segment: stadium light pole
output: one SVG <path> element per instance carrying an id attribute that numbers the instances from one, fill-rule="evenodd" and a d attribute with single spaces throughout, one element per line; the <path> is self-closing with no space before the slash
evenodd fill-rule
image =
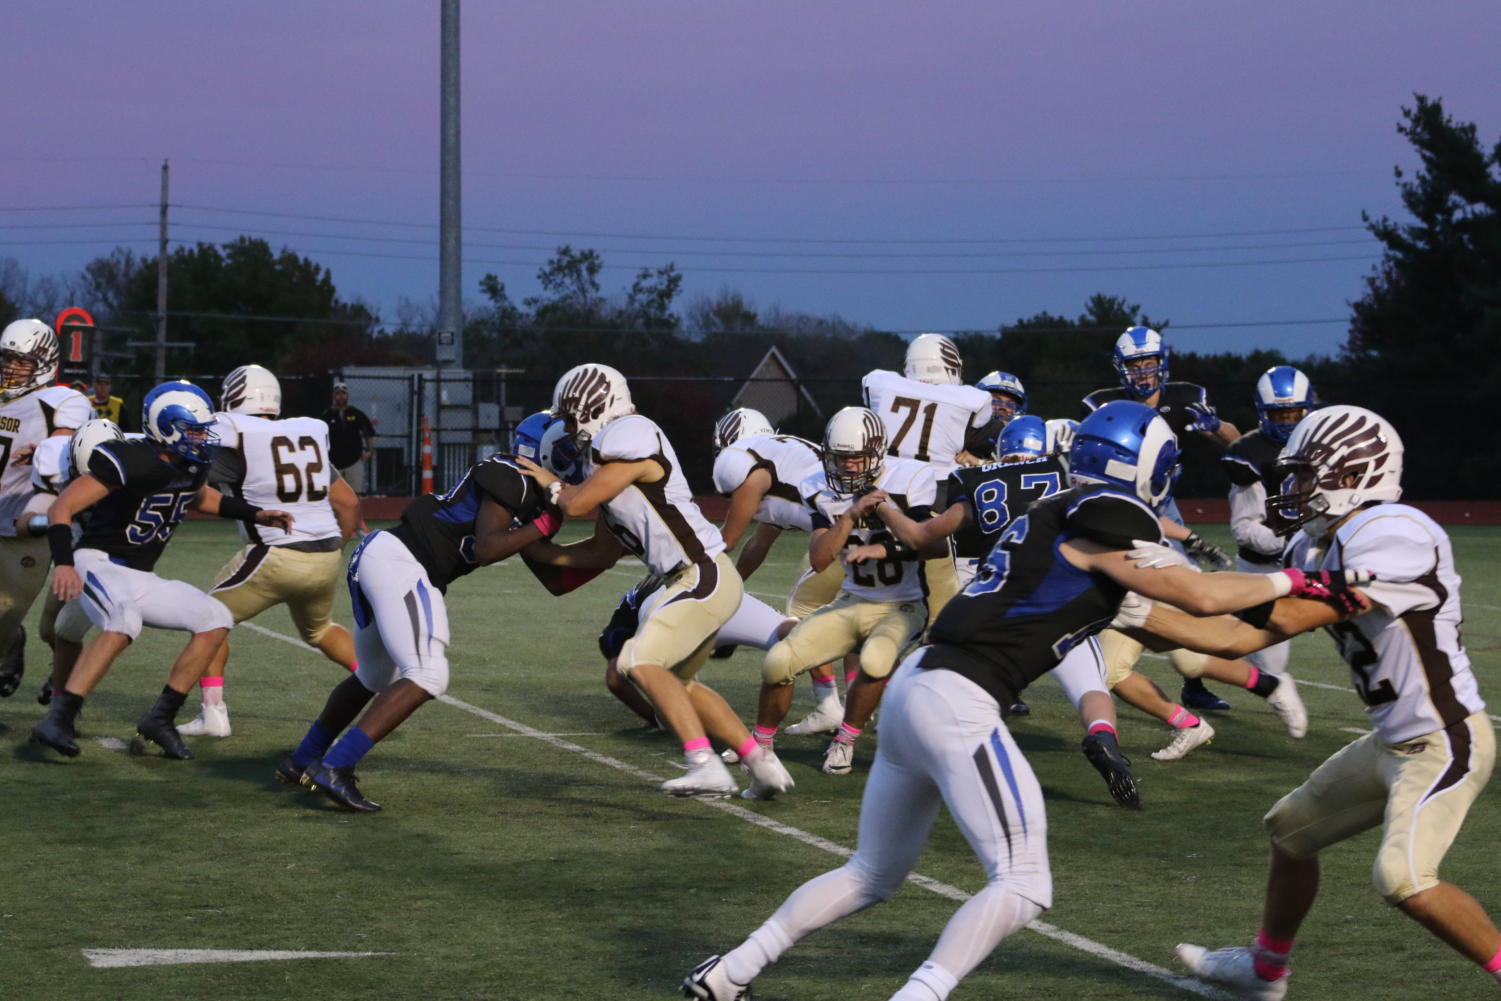
<path id="1" fill-rule="evenodd" d="M 463 324 L 461 298 L 462 270 L 461 237 L 460 86 L 460 0 L 442 0 L 441 12 L 440 161 L 440 197 L 439 328 L 436 358 L 439 365 L 448 363 L 463 367 Z"/>

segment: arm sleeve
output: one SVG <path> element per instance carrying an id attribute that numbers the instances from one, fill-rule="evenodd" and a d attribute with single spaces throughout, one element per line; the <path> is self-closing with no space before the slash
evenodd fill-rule
<path id="1" fill-rule="evenodd" d="M 88 472 L 93 475 L 111 490 L 119 489 L 124 485 L 127 479 L 123 460 L 115 454 L 114 442 L 105 442 L 96 447 L 90 459 Z"/>
<path id="2" fill-rule="evenodd" d="M 1252 484 L 1231 486 L 1229 497 L 1231 518 L 1230 523 L 1231 535 L 1238 544 L 1267 556 L 1278 556 L 1283 550 L 1282 540 L 1265 522 L 1265 510 L 1266 492 L 1262 483 L 1258 480 Z"/>
<path id="3" fill-rule="evenodd" d="M 474 471 L 475 482 L 480 490 L 509 511 L 513 516 L 524 517 L 523 513 L 528 501 L 536 499 L 535 483 L 505 461 L 486 461 L 478 465 Z"/>
<path id="4" fill-rule="evenodd" d="M 1221 456 L 1222 467 L 1231 483 L 1236 486 L 1249 486 L 1254 484 L 1261 485 L 1261 475 L 1256 465 L 1239 454 L 1232 444 L 1231 449 Z"/>

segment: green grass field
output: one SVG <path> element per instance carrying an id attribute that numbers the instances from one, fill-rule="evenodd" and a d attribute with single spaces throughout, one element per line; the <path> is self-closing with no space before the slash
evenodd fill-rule
<path id="1" fill-rule="evenodd" d="M 782 738 L 779 748 L 799 785 L 776 803 L 674 801 L 654 789 L 680 758 L 672 740 L 644 729 L 604 691 L 594 636 L 634 574 L 624 566 L 566 598 L 550 598 L 518 562 L 478 571 L 449 590 L 453 681 L 447 701 L 426 706 L 361 765 L 364 788 L 386 811 L 354 816 L 271 780 L 274 762 L 298 740 L 339 672 L 295 641 L 285 612 L 273 611 L 234 633 L 227 694 L 236 733 L 228 740 L 191 739 L 199 759 L 187 763 L 127 755 L 98 741 L 124 738 L 159 689 L 183 637 L 148 630 L 85 706 L 83 756 L 68 761 L 25 744 L 47 651 L 33 636 L 23 690 L 0 704 L 0 780 L 8 867 L 0 892 L 0 998 L 31 999 L 638 999 L 673 997 L 682 974 L 703 957 L 739 943 L 798 883 L 839 863 L 823 844 L 853 847 L 859 797 L 876 741 L 863 739 L 851 777 L 821 775 L 822 740 Z M 1156 763 L 1147 756 L 1169 736 L 1159 725 L 1122 706 L 1122 742 L 1142 778 L 1143 811 L 1119 810 L 1078 751 L 1078 720 L 1049 680 L 1029 692 L 1035 713 L 1013 727 L 1047 793 L 1056 905 L 1042 920 L 1118 953 L 1104 956 L 1032 931 L 1012 937 L 952 995 L 957 999 L 1060 997 L 1085 1001 L 1206 996 L 1202 985 L 1173 983 L 1131 966 L 1133 959 L 1169 968 L 1175 942 L 1241 943 L 1256 930 L 1265 859 L 1259 816 L 1365 722 L 1328 638 L 1297 639 L 1292 664 L 1313 718 L 1308 738 L 1292 742 L 1263 703 L 1246 693 L 1226 692 L 1235 709 L 1214 718 L 1218 739 L 1180 763 Z M 1493 997 L 1496 985 L 1378 899 L 1368 881 L 1376 837 L 1369 833 L 1326 853 L 1322 895 L 1299 940 L 1290 997 L 1312 1001 Z M 885 999 L 922 960 L 956 904 L 927 883 L 803 943 L 755 984 L 760 999 Z M 1501 687 L 1495 681 L 1501 620 L 1501 529 L 1454 530 L 1465 586 L 1466 642 L 1494 711 L 1501 712 Z M 1493 790 L 1479 800 L 1444 872 L 1501 915 L 1493 833 L 1501 824 L 1501 799 Z M 379 953 L 361 957 L 95 969 L 84 949 L 306 950 Z M 196 522 L 183 527 L 159 570 L 204 586 L 237 544 L 230 525 Z M 941 820 L 917 872 L 965 893 L 979 888 L 980 869 L 948 820 Z M 745 650 L 704 673 L 748 719 L 753 711 L 759 655 Z M 800 539 L 785 540 L 748 587 L 776 604 L 795 576 Z M 1174 692 L 1177 680 L 1158 659 L 1145 669 Z M 809 708 L 804 686 L 793 713 Z"/>

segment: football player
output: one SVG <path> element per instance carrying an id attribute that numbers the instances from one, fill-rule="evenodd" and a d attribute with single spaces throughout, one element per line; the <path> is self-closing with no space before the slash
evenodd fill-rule
<path id="1" fill-rule="evenodd" d="M 1146 326 L 1132 326 L 1122 333 L 1115 342 L 1113 355 L 1120 386 L 1096 390 L 1082 399 L 1083 416 L 1114 400 L 1134 400 L 1157 410 L 1178 438 L 1194 433 L 1226 446 L 1240 436 L 1237 428 L 1217 415 L 1204 387 L 1188 382 L 1168 382 L 1170 351 L 1159 332 Z M 1170 654 L 1171 665 L 1185 678 L 1180 695 L 1183 706 L 1191 709 L 1229 710 L 1230 704 L 1212 692 L 1200 680 L 1206 659 L 1193 651 L 1179 651 Z M 1118 678 L 1129 672 L 1142 654 L 1141 646 L 1127 642 L 1114 630 L 1100 637 L 1111 676 Z M 1184 522 L 1170 491 L 1160 513 L 1180 524 Z M 1212 731 L 1207 728 L 1193 730 L 1192 735 L 1208 739 Z"/>
<path id="2" fill-rule="evenodd" d="M 1013 374 L 1001 371 L 993 371 L 982 378 L 974 385 L 990 393 L 992 401 L 991 419 L 983 429 L 983 438 L 979 441 L 973 441 L 959 457 L 959 465 L 977 465 L 998 458 L 994 451 L 995 440 L 1012 419 L 1027 412 L 1027 396 L 1021 380 Z"/>
<path id="3" fill-rule="evenodd" d="M 801 502 L 798 486 L 821 468 L 821 455 L 816 445 L 794 436 L 776 434 L 763 414 L 745 407 L 728 413 L 715 424 L 714 441 L 716 456 L 712 474 L 716 489 L 731 499 L 722 532 L 727 550 L 732 552 L 752 523 L 757 527 L 735 563 L 743 579 L 748 580 L 784 530 L 790 529 L 806 533 L 812 531 L 811 510 Z M 820 664 L 809 672 L 815 695 L 815 708 L 807 717 L 785 729 L 791 735 L 834 732 L 844 717 L 833 666 Z M 843 580 L 843 569 L 836 561 L 817 574 L 809 566 L 805 550 L 803 572 L 786 601 L 786 615 L 800 619 L 833 600 Z"/>
<path id="4" fill-rule="evenodd" d="M 370 532 L 353 553 L 346 571 L 355 621 L 356 670 L 332 689 L 321 712 L 298 745 L 276 768 L 277 779 L 319 791 L 344 810 L 375 813 L 383 808 L 360 791 L 355 768 L 367 753 L 425 703 L 445 693 L 449 680 L 448 648 L 450 637 L 444 594 L 454 580 L 504 559 L 555 534 L 563 522 L 517 457 L 497 453 L 473 465 L 448 493 L 419 496 L 406 507 L 396 528 Z"/>
<path id="5" fill-rule="evenodd" d="M 729 1001 L 747 996 L 752 980 L 804 936 L 844 916 L 892 897 L 915 864 L 941 805 L 945 805 L 984 866 L 986 883 L 952 918 L 929 957 L 896 994 L 892 1001 L 941 1001 L 999 942 L 1035 918 L 1053 902 L 1044 803 L 1040 786 L 1002 719 L 1002 711 L 1028 683 L 1057 665 L 1062 655 L 1113 620 L 1127 592 L 1148 589 L 1152 596 L 1204 615 L 1270 604 L 1279 595 L 1330 597 L 1346 580 L 1343 574 L 1198 574 L 1181 567 L 1150 569 L 1135 566 L 1132 541 L 1162 538 L 1153 505 L 1167 494 L 1177 450 L 1174 435 L 1158 415 L 1140 404 L 1118 401 L 1082 423 L 1071 457 L 1072 488 L 1043 499 L 1012 522 L 970 586 L 945 607 L 924 646 L 905 659 L 887 691 L 876 760 L 862 799 L 857 850 L 845 865 L 803 884 L 737 948 L 698 965 L 683 982 L 685 994 L 703 1001 Z"/>
<path id="6" fill-rule="evenodd" d="M 832 564 L 844 564 L 844 581 L 836 599 L 806 616 L 765 658 L 755 737 L 769 746 L 789 708 L 797 674 L 858 650 L 860 672 L 848 689 L 843 719 L 825 754 L 822 770 L 831 775 L 851 772 L 855 742 L 878 705 L 883 688 L 901 652 L 919 636 L 928 619 L 919 551 L 901 546 L 875 512 L 878 503 L 899 507 L 914 521 L 929 517 L 937 488 L 931 466 L 914 460 L 888 457 L 884 427 L 876 414 L 865 408 L 847 407 L 834 414 L 825 428 L 822 470 L 800 484 L 801 495 L 813 514 L 809 550 L 811 567 L 820 573 Z M 946 546 L 936 544 L 929 553 L 946 553 Z"/>
<path id="7" fill-rule="evenodd" d="M 169 672 L 167 684 L 151 709 L 137 720 L 137 736 L 160 746 L 167 758 L 190 759 L 194 756 L 175 727 L 175 715 L 234 623 L 226 606 L 186 582 L 161 579 L 152 571 L 188 507 L 265 527 L 290 529 L 293 517 L 285 511 L 259 508 L 206 486 L 216 447 L 211 400 L 202 389 L 185 381 L 170 381 L 153 388 L 143 400 L 144 440 L 105 441 L 94 448 L 86 472 L 80 471 L 50 506 L 48 540 L 54 564 L 53 592 L 64 603 L 79 597 L 90 621 L 100 630 L 74 664 L 63 689 L 53 694 L 47 716 L 32 730 L 31 739 L 70 757 L 79 754 L 74 723 L 84 700 L 144 626 L 182 630 L 193 634 Z M 71 521 L 85 510 L 84 531 L 74 547 Z"/>
<path id="8" fill-rule="evenodd" d="M 38 445 L 50 436 L 66 437 L 94 416 L 92 408 L 84 394 L 64 386 L 54 386 L 60 355 L 58 340 L 49 325 L 36 319 L 21 319 L 8 324 L 0 334 L 0 697 L 10 697 L 19 687 L 24 670 L 25 617 L 46 579 L 49 566 L 47 541 L 26 531 L 18 523 L 34 493 L 27 464 Z"/>
<path id="9" fill-rule="evenodd" d="M 1308 629 L 1323 627 L 1334 637 L 1373 729 L 1322 763 L 1301 786 L 1281 798 L 1263 819 L 1272 845 L 1261 927 L 1250 946 L 1207 951 L 1198 945 L 1179 945 L 1178 957 L 1195 975 L 1232 986 L 1241 997 L 1279 1001 L 1287 991 L 1289 953 L 1318 892 L 1320 851 L 1370 828 L 1382 829 L 1372 874 L 1377 893 L 1501 982 L 1501 933 L 1475 898 L 1437 875 L 1442 859 L 1492 772 L 1495 735 L 1461 638 L 1461 585 L 1446 532 L 1421 510 L 1400 503 L 1403 444 L 1389 422 L 1363 407 L 1333 406 L 1310 413 L 1293 431 L 1278 460 L 1280 488 L 1268 499 L 1269 517 L 1286 520 L 1296 532 L 1284 556 L 1290 570 L 1263 575 L 1338 573 L 1356 565 L 1376 575 L 1341 606 L 1299 604 L 1237 619 L 1193 620 L 1149 604 L 1135 612 L 1148 631 L 1181 642 L 1211 641 L 1224 656 L 1242 655 Z"/>
<path id="10" fill-rule="evenodd" d="M 255 364 L 237 367 L 223 381 L 215 431 L 220 445 L 209 481 L 226 496 L 236 496 L 255 506 L 277 504 L 293 514 L 295 526 L 291 531 L 244 526 L 241 533 L 246 544 L 218 573 L 208 592 L 229 608 L 237 624 L 285 602 L 302 639 L 347 671 L 355 668 L 354 642 L 348 630 L 332 622 L 332 605 L 342 569 L 342 547 L 359 525 L 359 499 L 328 461 L 327 424 L 315 418 L 280 418 L 281 388 L 274 374 Z M 226 641 L 199 684 L 203 702 L 199 716 L 178 728 L 183 735 L 231 736 L 231 727 L 224 695 L 224 672 L 230 652 Z"/>
<path id="11" fill-rule="evenodd" d="M 868 373 L 861 382 L 866 406 L 883 421 L 889 455 L 928 464 L 939 486 L 959 464 L 963 454 L 988 448 L 995 435 L 987 431 L 992 422 L 993 404 L 989 391 L 962 383 L 962 362 L 957 348 L 949 338 L 935 333 L 921 334 L 908 345 L 903 375 L 880 369 Z M 930 623 L 958 588 L 951 560 L 944 554 L 927 562 L 924 568 Z"/>
<path id="12" fill-rule="evenodd" d="M 726 796 L 739 787 L 709 742 L 711 736 L 739 754 L 757 788 L 773 794 L 791 789 L 793 781 L 773 752 L 758 745 L 723 698 L 694 677 L 714 648 L 715 635 L 740 606 L 744 590 L 740 576 L 724 551 L 724 539 L 696 506 L 671 443 L 653 421 L 635 412 L 624 376 L 611 367 L 590 362 L 567 371 L 556 384 L 552 408 L 584 455 L 585 480 L 577 485 L 565 484 L 554 472 L 526 459 L 519 460 L 566 515 L 578 516 L 598 508 L 595 532 L 589 539 L 568 545 L 539 547 L 535 559 L 568 568 L 611 567 L 628 551 L 665 580 L 664 599 L 617 655 L 617 667 L 649 699 L 656 714 L 682 744 L 688 768 L 685 774 L 661 784 L 672 795 Z"/>

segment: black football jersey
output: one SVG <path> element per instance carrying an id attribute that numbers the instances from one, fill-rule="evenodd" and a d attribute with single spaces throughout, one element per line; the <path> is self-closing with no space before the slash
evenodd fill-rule
<path id="1" fill-rule="evenodd" d="M 90 458 L 88 471 L 112 491 L 83 514 L 83 533 L 75 547 L 105 551 L 113 562 L 139 570 L 151 572 L 189 504 L 208 479 L 209 465 L 168 460 L 155 443 L 145 440 L 119 440 L 100 443 Z"/>
<path id="2" fill-rule="evenodd" d="M 963 499 L 968 501 L 973 513 L 972 521 L 953 535 L 953 551 L 956 559 L 977 560 L 988 554 L 1011 521 L 1025 512 L 1033 502 L 1056 493 L 1065 488 L 1068 480 L 1067 466 L 1061 456 L 1048 456 L 1032 460 L 1006 464 L 994 463 L 976 467 L 962 467 L 951 473 L 946 482 L 946 506 Z"/>
<path id="3" fill-rule="evenodd" d="M 1156 409 L 1168 424 L 1181 443 L 1188 431 L 1188 427 L 1197 417 L 1189 408 L 1190 404 L 1208 404 L 1207 391 L 1200 385 L 1175 381 L 1166 383 L 1161 391 Z M 1139 402 L 1122 387 L 1112 387 L 1093 391 L 1082 400 L 1081 420 L 1107 403 L 1123 400 Z"/>
<path id="4" fill-rule="evenodd" d="M 1276 475 L 1276 466 L 1283 444 L 1270 439 L 1258 428 L 1240 437 L 1227 448 L 1221 460 L 1231 484 L 1245 488 L 1261 482 L 1269 498 L 1282 493 L 1282 485 Z M 1277 513 L 1265 522 L 1278 535 L 1288 535 L 1292 519 Z M 1281 562 L 1241 546 L 1240 553 L 1254 563 Z"/>
<path id="5" fill-rule="evenodd" d="M 1082 570 L 1069 563 L 1059 550 L 1060 543 L 1079 537 L 1114 548 L 1130 549 L 1134 540 L 1161 541 L 1159 520 L 1144 503 L 1111 487 L 1091 485 L 1069 489 L 1038 501 L 1008 526 L 969 586 L 946 605 L 929 631 L 929 645 L 917 667 L 953 670 L 984 688 L 1002 706 L 1010 706 L 1025 686 L 1056 666 L 1072 647 L 1106 628 L 1127 590 L 1104 574 Z"/>
<path id="6" fill-rule="evenodd" d="M 510 456 L 496 454 L 470 467 L 459 483 L 446 493 L 423 496 L 410 503 L 402 514 L 401 523 L 391 531 L 413 554 L 427 571 L 430 581 L 441 591 L 454 580 L 473 571 L 477 566 L 474 547 L 476 521 L 483 499 L 489 497 L 506 509 L 517 521 L 530 522 L 543 511 L 543 493 L 533 479 L 523 474 Z"/>

